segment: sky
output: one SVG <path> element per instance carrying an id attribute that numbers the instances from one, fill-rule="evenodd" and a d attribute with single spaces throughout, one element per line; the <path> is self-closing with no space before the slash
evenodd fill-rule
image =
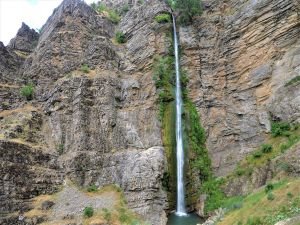
<path id="1" fill-rule="evenodd" d="M 64 0 L 0 0 L 0 41 L 7 45 L 11 39 L 15 36 L 18 30 L 21 26 L 23 21 L 31 28 L 36 29 L 40 29 L 44 25 L 47 20 L 50 15 L 51 17 L 53 10 Z M 83 0 L 89 4 L 96 0 Z"/>

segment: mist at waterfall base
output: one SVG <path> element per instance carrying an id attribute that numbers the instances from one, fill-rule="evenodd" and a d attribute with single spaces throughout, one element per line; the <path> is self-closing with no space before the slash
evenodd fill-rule
<path id="1" fill-rule="evenodd" d="M 176 27 L 176 23 L 174 15 L 172 15 L 173 19 L 174 46 L 175 63 L 176 77 L 176 147 L 177 169 L 177 200 L 176 213 L 170 215 L 168 219 L 167 225 L 195 225 L 201 222 L 200 218 L 195 214 L 187 214 L 186 210 L 185 201 L 184 178 L 184 153 L 182 135 L 182 117 L 181 119 L 182 111 L 182 97 L 181 90 L 180 73 L 179 64 L 178 43 Z"/>

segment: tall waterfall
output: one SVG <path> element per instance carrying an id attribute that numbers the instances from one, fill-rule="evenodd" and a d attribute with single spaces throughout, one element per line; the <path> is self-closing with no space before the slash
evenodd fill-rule
<path id="1" fill-rule="evenodd" d="M 175 16 L 173 15 L 172 14 L 173 22 L 174 44 L 175 63 L 176 75 L 176 140 L 177 146 L 176 144 L 177 166 L 177 205 L 176 214 L 179 216 L 186 216 L 185 202 L 184 179 L 184 153 L 182 135 L 182 99 L 181 90 L 180 73 L 179 66 L 178 43 Z"/>

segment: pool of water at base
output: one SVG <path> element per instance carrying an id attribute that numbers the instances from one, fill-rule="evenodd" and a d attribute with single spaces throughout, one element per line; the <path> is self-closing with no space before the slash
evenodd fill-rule
<path id="1" fill-rule="evenodd" d="M 194 225 L 199 224 L 204 222 L 200 217 L 193 213 L 189 214 L 186 216 L 178 216 L 174 213 L 170 215 L 169 214 L 167 225 Z"/>

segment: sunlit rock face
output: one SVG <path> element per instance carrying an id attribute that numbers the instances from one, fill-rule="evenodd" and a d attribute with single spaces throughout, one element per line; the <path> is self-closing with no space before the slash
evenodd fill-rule
<path id="1" fill-rule="evenodd" d="M 218 175 L 225 175 L 233 169 L 238 161 L 265 141 L 266 134 L 270 129 L 270 119 L 278 119 L 287 120 L 292 122 L 299 121 L 299 83 L 291 86 L 284 85 L 299 74 L 300 56 L 299 37 L 300 33 L 299 22 L 299 2 L 291 0 L 257 1 L 203 1 L 204 14 L 195 20 L 191 26 L 180 29 L 181 42 L 184 53 L 182 63 L 189 72 L 189 84 L 190 96 L 197 106 L 207 133 L 207 146 L 213 161 L 214 172 Z"/>

